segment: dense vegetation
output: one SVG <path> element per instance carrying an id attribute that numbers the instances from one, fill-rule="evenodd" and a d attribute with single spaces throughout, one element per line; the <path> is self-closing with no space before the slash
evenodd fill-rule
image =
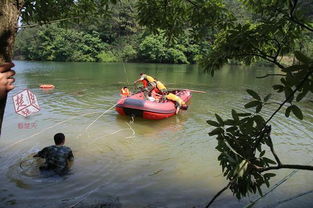
<path id="1" fill-rule="evenodd" d="M 157 34 L 153 34 L 145 30 L 138 25 L 135 16 L 135 1 L 122 1 L 114 7 L 110 15 L 82 22 L 75 21 L 70 24 L 63 24 L 57 23 L 34 27 L 25 26 L 18 33 L 15 46 L 15 56 L 22 59 L 31 60 L 65 61 L 92 62 L 98 61 L 105 62 L 116 62 L 120 61 L 135 62 L 170 63 L 178 63 L 182 64 L 193 63 L 201 56 L 201 52 L 207 47 L 202 43 L 197 43 L 186 34 L 173 42 L 169 42 L 164 36 L 162 30 Z"/>

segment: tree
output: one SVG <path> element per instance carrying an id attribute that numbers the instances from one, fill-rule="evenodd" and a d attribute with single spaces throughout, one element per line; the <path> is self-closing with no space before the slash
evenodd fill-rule
<path id="1" fill-rule="evenodd" d="M 261 114 L 261 110 L 271 103 L 271 93 L 263 98 L 255 91 L 247 90 L 248 94 L 254 99 L 245 105 L 244 108 L 255 108 L 255 112 L 238 112 L 232 109 L 231 118 L 225 119 L 216 114 L 216 120 L 207 120 L 208 124 L 215 128 L 208 134 L 216 137 L 217 143 L 216 149 L 221 153 L 218 157 L 224 177 L 230 182 L 211 200 L 207 207 L 224 191 L 230 189 L 238 199 L 258 191 L 262 196 L 262 185 L 270 186 L 271 178 L 275 176 L 270 170 L 286 168 L 309 170 L 313 170 L 313 166 L 294 164 L 284 164 L 275 152 L 271 134 L 270 120 L 284 107 L 287 118 L 292 112 L 298 119 L 304 119 L 301 110 L 296 104 L 313 91 L 313 59 L 308 57 L 313 51 L 304 50 L 305 44 L 313 32 L 312 10 L 306 8 L 312 8 L 312 2 L 305 0 L 240 0 L 247 12 L 246 20 L 244 21 L 225 7 L 222 0 L 207 1 L 203 0 L 158 0 L 154 1 L 144 0 L 138 3 L 140 23 L 155 32 L 159 29 L 163 29 L 170 40 L 181 35 L 187 29 L 193 33 L 198 40 L 209 40 L 211 47 L 201 61 L 203 68 L 213 75 L 215 71 L 231 60 L 236 60 L 248 65 L 259 60 L 265 60 L 275 65 L 281 69 L 281 74 L 268 74 L 263 77 L 281 76 L 281 82 L 273 87 L 276 92 L 285 94 L 285 98 L 269 118 L 265 119 Z M 296 61 L 290 65 L 286 65 L 281 61 L 284 55 L 294 56 Z M 227 6 L 231 1 L 225 1 Z"/>
<path id="2" fill-rule="evenodd" d="M 6 62 L 10 62 L 12 58 L 13 49 L 16 33 L 18 29 L 18 21 L 21 16 L 24 24 L 33 23 L 44 24 L 53 21 L 82 21 L 90 18 L 90 14 L 95 17 L 103 17 L 108 14 L 110 8 L 110 4 L 114 4 L 118 0 L 45 0 L 20 0 L 16 1 L 10 0 L 1 0 L 0 3 L 0 53 L 0 64 Z M 1 128 L 6 101 L 6 96 L 0 100 L 0 126 Z"/>

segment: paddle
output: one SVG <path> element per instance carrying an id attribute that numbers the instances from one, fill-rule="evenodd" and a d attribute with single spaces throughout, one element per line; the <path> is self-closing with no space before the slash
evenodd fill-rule
<path id="1" fill-rule="evenodd" d="M 206 93 L 208 92 L 196 90 L 188 89 L 170 89 L 173 90 L 188 90 L 195 93 Z"/>

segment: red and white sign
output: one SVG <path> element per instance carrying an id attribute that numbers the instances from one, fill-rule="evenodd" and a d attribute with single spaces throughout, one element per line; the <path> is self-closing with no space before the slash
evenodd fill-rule
<path id="1" fill-rule="evenodd" d="M 32 114 L 37 112 L 41 110 L 40 109 L 36 96 L 30 90 L 26 89 L 13 96 L 13 101 L 16 113 L 21 115 L 25 117 L 27 117 Z"/>

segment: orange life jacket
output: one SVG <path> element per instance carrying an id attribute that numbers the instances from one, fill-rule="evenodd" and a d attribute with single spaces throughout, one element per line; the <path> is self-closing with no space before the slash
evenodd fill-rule
<path id="1" fill-rule="evenodd" d="M 129 96 L 130 94 L 130 92 L 128 88 L 122 88 L 121 91 L 121 95 L 124 96 Z"/>
<path id="2" fill-rule="evenodd" d="M 145 80 L 141 80 L 142 83 L 144 88 L 147 88 L 149 83 L 148 81 L 144 79 Z"/>

